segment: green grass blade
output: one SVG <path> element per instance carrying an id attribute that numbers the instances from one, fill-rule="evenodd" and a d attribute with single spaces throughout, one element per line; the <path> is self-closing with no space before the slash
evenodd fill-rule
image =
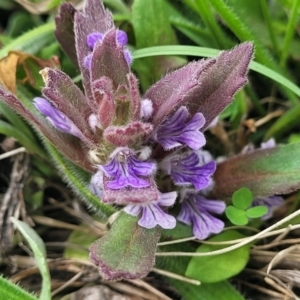
<path id="1" fill-rule="evenodd" d="M 30 54 L 34 54 L 40 50 L 41 48 L 52 40 L 54 40 L 54 32 L 55 26 L 53 22 L 47 23 L 27 32 L 15 39 L 0 50 L 0 60 L 7 55 L 9 51 L 16 50 L 23 51 Z"/>
<path id="2" fill-rule="evenodd" d="M 227 42 L 226 36 L 222 31 L 213 14 L 208 0 L 193 1 L 191 0 L 185 0 L 184 2 L 196 11 L 203 21 L 206 26 L 209 30 L 210 31 L 210 35 L 212 36 L 216 46 L 220 48 L 227 48 L 229 45 L 228 40 Z"/>
<path id="3" fill-rule="evenodd" d="M 217 56 L 220 52 L 219 50 L 209 48 L 193 46 L 184 46 L 175 45 L 171 46 L 161 46 L 146 48 L 133 51 L 133 58 L 136 59 L 144 57 L 162 55 L 186 55 L 200 57 L 213 57 Z M 288 79 L 277 72 L 259 63 L 255 62 L 250 62 L 250 69 L 259 73 L 269 78 L 278 83 L 282 86 L 290 90 L 296 95 L 300 98 L 300 88 L 295 84 Z"/>
<path id="4" fill-rule="evenodd" d="M 35 141 L 34 135 L 28 125 L 9 107 L 2 102 L 0 102 L 0 115 L 1 115 L 10 122 L 13 126 L 22 131 L 22 133 L 26 135 L 27 137 L 33 141 Z"/>
<path id="5" fill-rule="evenodd" d="M 255 54 L 256 60 L 260 63 L 277 72 L 278 73 L 283 74 L 287 77 L 287 71 L 281 69 L 279 65 L 275 62 L 271 56 L 261 43 L 259 39 L 254 35 L 242 21 L 236 13 L 226 4 L 224 0 L 211 0 L 210 3 L 212 4 L 216 11 L 225 22 L 231 31 L 242 41 L 253 41 L 255 45 Z M 290 90 L 283 89 L 283 91 L 294 105 L 298 104 L 298 100 L 293 93 L 290 93 Z"/>
<path id="6" fill-rule="evenodd" d="M 13 283 L 1 276 L 0 277 L 0 283 L 1 299 L 12 300 L 21 300 L 19 299 L 26 300 L 39 300 L 32 294 L 31 294 L 17 285 Z"/>
<path id="7" fill-rule="evenodd" d="M 268 6 L 266 0 L 260 0 L 261 9 L 266 23 L 270 39 L 271 40 L 274 51 L 278 54 L 279 53 L 279 49 L 275 34 L 274 35 L 274 30 L 272 25 L 272 21 L 270 15 Z"/>
<path id="8" fill-rule="evenodd" d="M 280 60 L 280 64 L 283 68 L 285 66 L 287 58 L 289 53 L 290 45 L 292 41 L 296 26 L 299 4 L 300 4 L 300 0 L 295 0 L 291 3 L 293 3 L 291 11 L 291 16 L 290 14 L 286 32 L 283 43 L 281 55 Z"/>
<path id="9" fill-rule="evenodd" d="M 18 142 L 24 146 L 29 152 L 37 154 L 42 157 L 45 157 L 45 154 L 43 150 L 38 146 L 37 142 L 32 141 L 31 139 L 20 130 L 17 128 L 4 121 L 0 120 L 0 133 L 4 134 L 4 135 L 13 137 L 18 140 Z"/>
<path id="10" fill-rule="evenodd" d="M 46 259 L 46 250 L 45 245 L 43 241 L 37 233 L 27 224 L 11 216 L 11 221 L 17 228 L 28 243 L 33 252 L 33 253 L 42 276 L 42 285 L 40 297 L 41 300 L 51 300 L 51 280 L 47 262 Z"/>

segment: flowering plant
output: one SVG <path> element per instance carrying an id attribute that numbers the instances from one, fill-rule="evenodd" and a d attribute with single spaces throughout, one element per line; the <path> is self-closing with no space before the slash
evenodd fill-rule
<path id="1" fill-rule="evenodd" d="M 269 209 L 267 217 L 271 217 L 273 198 L 278 206 L 283 200 L 273 195 L 287 193 L 299 187 L 299 176 L 284 175 L 285 179 L 281 181 L 277 178 L 282 172 L 282 167 L 271 163 L 282 156 L 286 149 L 274 146 L 246 152 L 238 156 L 224 160 L 218 164 L 211 154 L 202 148 L 206 146 L 206 130 L 215 125 L 219 115 L 232 101 L 234 96 L 247 82 L 247 72 L 253 56 L 253 46 L 251 42 L 242 43 L 231 50 L 221 52 L 216 58 L 196 60 L 167 74 L 153 85 L 141 96 L 137 78 L 131 69 L 133 57 L 127 46 L 128 38 L 125 32 L 115 28 L 111 14 L 99 0 L 88 0 L 83 10 L 77 10 L 69 3 L 63 3 L 56 18 L 56 37 L 71 60 L 80 70 L 84 93 L 63 70 L 47 67 L 40 72 L 45 83 L 41 97 L 35 97 L 30 107 L 25 105 L 3 84 L 0 90 L 0 98 L 26 119 L 50 141 L 52 145 L 72 163 L 74 167 L 90 174 L 89 191 L 84 198 L 96 212 L 107 217 L 118 211 L 118 216 L 111 229 L 105 236 L 93 243 L 90 249 L 90 258 L 98 267 L 103 278 L 109 280 L 134 279 L 146 276 L 153 268 L 158 240 L 172 240 L 184 230 L 199 240 L 204 240 L 212 235 L 222 233 L 225 224 L 223 214 L 233 192 L 242 187 L 250 188 L 254 197 L 253 205 L 267 205 Z M 257 176 L 263 175 L 265 180 L 263 186 Z M 290 152 L 297 151 L 291 146 Z M 294 164 L 289 170 L 294 170 Z"/>

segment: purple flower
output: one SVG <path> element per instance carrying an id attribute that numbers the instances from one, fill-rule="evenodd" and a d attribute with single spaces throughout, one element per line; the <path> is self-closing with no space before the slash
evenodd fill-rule
<path id="1" fill-rule="evenodd" d="M 216 162 L 212 161 L 204 165 L 200 164 L 198 155 L 194 152 L 184 156 L 177 154 L 165 159 L 162 163 L 162 167 L 172 178 L 175 184 L 180 186 L 193 184 L 196 190 L 200 190 L 206 188 L 211 182 L 210 176 L 215 172 L 216 168 Z"/>
<path id="2" fill-rule="evenodd" d="M 141 161 L 136 158 L 133 150 L 125 147 L 119 147 L 112 153 L 110 162 L 105 165 L 98 165 L 99 169 L 102 173 L 102 180 L 100 175 L 97 177 L 103 182 L 95 184 L 100 188 L 103 189 L 102 201 L 106 203 L 115 203 L 119 204 L 138 203 L 156 201 L 159 195 L 157 188 L 152 175 L 156 169 L 155 163 L 147 161 Z"/>
<path id="3" fill-rule="evenodd" d="M 132 57 L 130 51 L 127 49 L 126 49 L 123 51 L 125 59 L 128 65 L 130 65 L 132 62 Z"/>
<path id="4" fill-rule="evenodd" d="M 122 30 L 117 30 L 116 39 L 118 45 L 122 46 L 126 46 L 128 42 L 128 38 L 126 32 L 125 32 Z"/>
<path id="5" fill-rule="evenodd" d="M 181 210 L 177 218 L 180 221 L 188 225 L 193 224 L 193 232 L 194 236 L 201 240 L 205 239 L 211 234 L 216 234 L 221 232 L 224 227 L 224 223 L 220 220 L 211 214 L 219 214 L 223 213 L 226 207 L 225 203 L 223 201 L 215 200 L 209 200 L 198 194 L 193 190 L 183 190 L 183 201 L 181 206 Z"/>
<path id="6" fill-rule="evenodd" d="M 153 138 L 167 150 L 170 150 L 176 147 L 183 145 L 188 145 L 191 149 L 196 150 L 200 148 L 205 145 L 206 141 L 203 133 L 199 131 L 205 124 L 205 119 L 202 113 L 197 113 L 193 116 L 191 120 L 187 121 L 189 114 L 188 110 L 185 106 L 181 106 L 172 116 L 161 124 Z"/>
<path id="7" fill-rule="evenodd" d="M 101 42 L 103 39 L 104 35 L 102 33 L 98 32 L 96 32 L 89 34 L 87 37 L 87 43 L 91 50 L 93 50 L 97 42 Z"/>
<path id="8" fill-rule="evenodd" d="M 261 220 L 265 220 L 270 219 L 273 215 L 273 211 L 277 208 L 281 206 L 283 204 L 284 200 L 282 197 L 278 196 L 270 196 L 268 197 L 259 197 L 254 199 L 252 203 L 252 207 L 262 205 L 267 207 L 268 211 L 262 218 L 261 216 Z"/>
<path id="9" fill-rule="evenodd" d="M 276 146 L 276 142 L 274 138 L 272 138 L 266 141 L 267 142 L 262 142 L 260 146 L 261 146 L 262 149 L 266 149 L 273 148 Z"/>
<path id="10" fill-rule="evenodd" d="M 91 67 L 92 54 L 91 53 L 87 55 L 84 59 L 84 66 L 88 69 L 92 68 Z"/>
<path id="11" fill-rule="evenodd" d="M 90 183 L 89 188 L 92 193 L 97 196 L 101 199 L 103 195 L 103 174 L 102 170 L 98 170 L 92 177 Z"/>
<path id="12" fill-rule="evenodd" d="M 168 193 L 160 193 L 159 197 L 157 201 L 141 203 L 142 204 L 131 204 L 127 205 L 124 209 L 126 213 L 131 214 L 129 215 L 137 216 L 141 213 L 141 217 L 138 222 L 139 225 L 148 229 L 154 228 L 157 224 L 163 228 L 168 229 L 173 229 L 176 225 L 176 219 L 172 216 L 164 212 L 164 210 L 160 207 L 168 207 L 173 205 L 175 201 L 177 196 L 177 192 L 170 192 Z"/>
<path id="13" fill-rule="evenodd" d="M 84 141 L 86 140 L 85 136 L 83 134 L 73 122 L 64 114 L 55 108 L 45 99 L 40 97 L 36 97 L 35 99 L 34 97 L 34 104 L 38 111 L 39 111 L 44 115 L 45 115 L 48 120 L 55 128 L 59 130 L 75 136 L 79 138 Z"/>
<path id="14" fill-rule="evenodd" d="M 91 50 L 92 51 L 93 51 L 95 46 L 98 42 L 102 42 L 104 38 L 106 33 L 94 32 L 87 35 L 87 39 L 86 40 L 87 44 Z M 126 46 L 128 42 L 128 38 L 126 32 L 125 32 L 121 30 L 117 30 L 116 33 L 116 44 L 119 46 L 124 47 Z M 84 66 L 88 69 L 92 68 L 91 67 L 92 53 L 91 53 L 84 57 Z M 123 53 L 126 61 L 129 66 L 132 62 L 132 57 L 130 52 L 128 49 L 124 49 Z"/>
<path id="15" fill-rule="evenodd" d="M 149 187 L 150 185 L 149 181 L 145 178 L 150 175 L 155 171 L 155 164 L 152 162 L 146 162 L 137 160 L 133 155 L 133 151 L 128 148 L 117 148 L 113 154 L 113 158 L 108 164 L 101 166 L 105 176 L 109 178 L 109 182 L 107 183 L 107 187 L 111 189 L 120 189 L 129 186 L 133 188 L 140 188 Z"/>

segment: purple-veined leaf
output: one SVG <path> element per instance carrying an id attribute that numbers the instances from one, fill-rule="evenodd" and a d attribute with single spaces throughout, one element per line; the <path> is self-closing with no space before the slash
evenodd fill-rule
<path id="1" fill-rule="evenodd" d="M 250 189 L 254 198 L 258 196 L 261 197 L 279 194 L 287 194 L 300 188 L 300 143 L 285 145 L 267 149 L 258 149 L 251 152 L 233 157 L 219 164 L 214 175 L 215 186 L 213 192 L 214 197 L 219 198 L 230 198 L 234 192 L 242 187 Z"/>

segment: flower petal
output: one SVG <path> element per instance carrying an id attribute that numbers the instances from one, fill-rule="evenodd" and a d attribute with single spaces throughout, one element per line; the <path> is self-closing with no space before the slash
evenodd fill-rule
<path id="1" fill-rule="evenodd" d="M 204 145 L 205 145 L 206 141 L 203 133 L 199 131 L 205 123 L 205 119 L 201 113 L 196 113 L 190 121 L 186 122 L 189 116 L 188 111 L 186 107 L 182 106 L 167 120 L 162 123 L 155 134 L 153 134 L 153 138 L 159 143 L 167 150 L 169 150 L 182 145 L 187 145 L 194 150 L 197 150 Z"/>

